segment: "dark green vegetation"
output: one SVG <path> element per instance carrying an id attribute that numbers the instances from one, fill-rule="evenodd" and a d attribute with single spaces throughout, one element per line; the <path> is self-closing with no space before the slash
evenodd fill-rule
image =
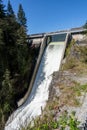
<path id="1" fill-rule="evenodd" d="M 16 16 L 11 5 L 10 1 L 8 1 L 7 10 L 5 10 L 2 0 L 0 0 L 0 130 L 2 130 L 8 117 L 17 107 L 17 101 L 24 95 L 28 88 L 31 78 L 32 72 L 34 68 L 37 56 L 38 56 L 39 48 L 35 49 L 31 49 L 28 45 L 26 41 L 26 35 L 27 37 L 26 31 L 27 33 L 26 19 L 25 14 L 23 10 L 22 5 L 19 5 L 18 13 L 18 17 L 16 17 Z"/>

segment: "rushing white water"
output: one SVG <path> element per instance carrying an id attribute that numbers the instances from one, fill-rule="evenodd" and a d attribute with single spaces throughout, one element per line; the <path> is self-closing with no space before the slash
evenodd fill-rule
<path id="1" fill-rule="evenodd" d="M 64 54 L 65 44 L 64 42 L 58 42 L 54 43 L 50 43 L 45 50 L 45 51 L 40 64 L 36 77 L 31 94 L 30 95 L 26 102 L 11 115 L 11 117 L 9 117 L 9 121 L 12 121 L 5 126 L 5 130 L 19 130 L 21 126 L 26 126 L 26 124 L 28 124 L 32 119 L 41 114 L 41 109 L 45 109 L 44 108 L 46 104 L 47 99 L 48 101 L 49 92 L 49 88 L 52 78 L 52 76 L 53 72 L 58 71 L 60 66 L 63 55 Z"/>

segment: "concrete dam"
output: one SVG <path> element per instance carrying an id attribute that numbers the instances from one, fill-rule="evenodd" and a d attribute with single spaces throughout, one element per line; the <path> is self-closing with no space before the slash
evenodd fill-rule
<path id="1" fill-rule="evenodd" d="M 36 65 L 31 82 L 29 88 L 29 89 L 24 98 L 21 99 L 18 103 L 18 104 L 20 107 L 13 113 L 12 114 L 9 118 L 5 126 L 5 130 L 18 130 L 22 127 L 23 127 L 27 126 L 32 119 L 34 119 L 38 116 L 41 115 L 42 109 L 44 109 L 49 96 L 49 90 L 50 84 L 52 80 L 52 75 L 55 71 L 59 71 L 61 64 L 62 60 L 64 56 L 65 51 L 69 36 L 69 34 L 67 33 L 58 33 L 54 34 L 51 34 L 45 35 L 43 40 L 41 46 L 39 54 Z"/>

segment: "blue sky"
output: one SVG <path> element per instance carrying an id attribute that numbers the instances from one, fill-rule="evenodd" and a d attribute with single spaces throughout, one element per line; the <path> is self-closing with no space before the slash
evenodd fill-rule
<path id="1" fill-rule="evenodd" d="M 28 32 L 28 34 L 30 34 L 46 32 L 56 31 L 65 29 L 69 29 L 73 27 L 77 27 L 81 26 L 86 22 L 87 18 L 87 0 L 10 0 L 13 8 L 16 14 L 18 10 L 18 6 L 20 2 L 21 3 L 25 12 L 27 20 Z M 8 0 L 3 0 L 5 5 L 7 5 Z"/>

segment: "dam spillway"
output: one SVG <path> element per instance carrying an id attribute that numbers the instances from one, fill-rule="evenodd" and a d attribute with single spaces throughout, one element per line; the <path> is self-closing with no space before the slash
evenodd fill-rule
<path id="1" fill-rule="evenodd" d="M 44 109 L 45 106 L 49 96 L 49 87 L 52 80 L 52 75 L 54 72 L 59 70 L 61 63 L 61 61 L 64 55 L 64 53 L 66 46 L 65 40 L 66 38 L 66 34 L 65 37 L 63 40 L 56 41 L 57 36 L 55 37 L 50 37 L 52 38 L 51 40 L 45 49 L 37 72 L 35 80 L 33 85 L 32 90 L 29 97 L 27 99 L 25 103 L 21 106 L 9 117 L 8 122 L 5 127 L 5 130 L 19 130 L 23 125 L 23 127 L 28 125 L 31 120 L 40 115 L 41 115 L 41 109 Z M 53 38 L 53 42 L 52 40 Z"/>

